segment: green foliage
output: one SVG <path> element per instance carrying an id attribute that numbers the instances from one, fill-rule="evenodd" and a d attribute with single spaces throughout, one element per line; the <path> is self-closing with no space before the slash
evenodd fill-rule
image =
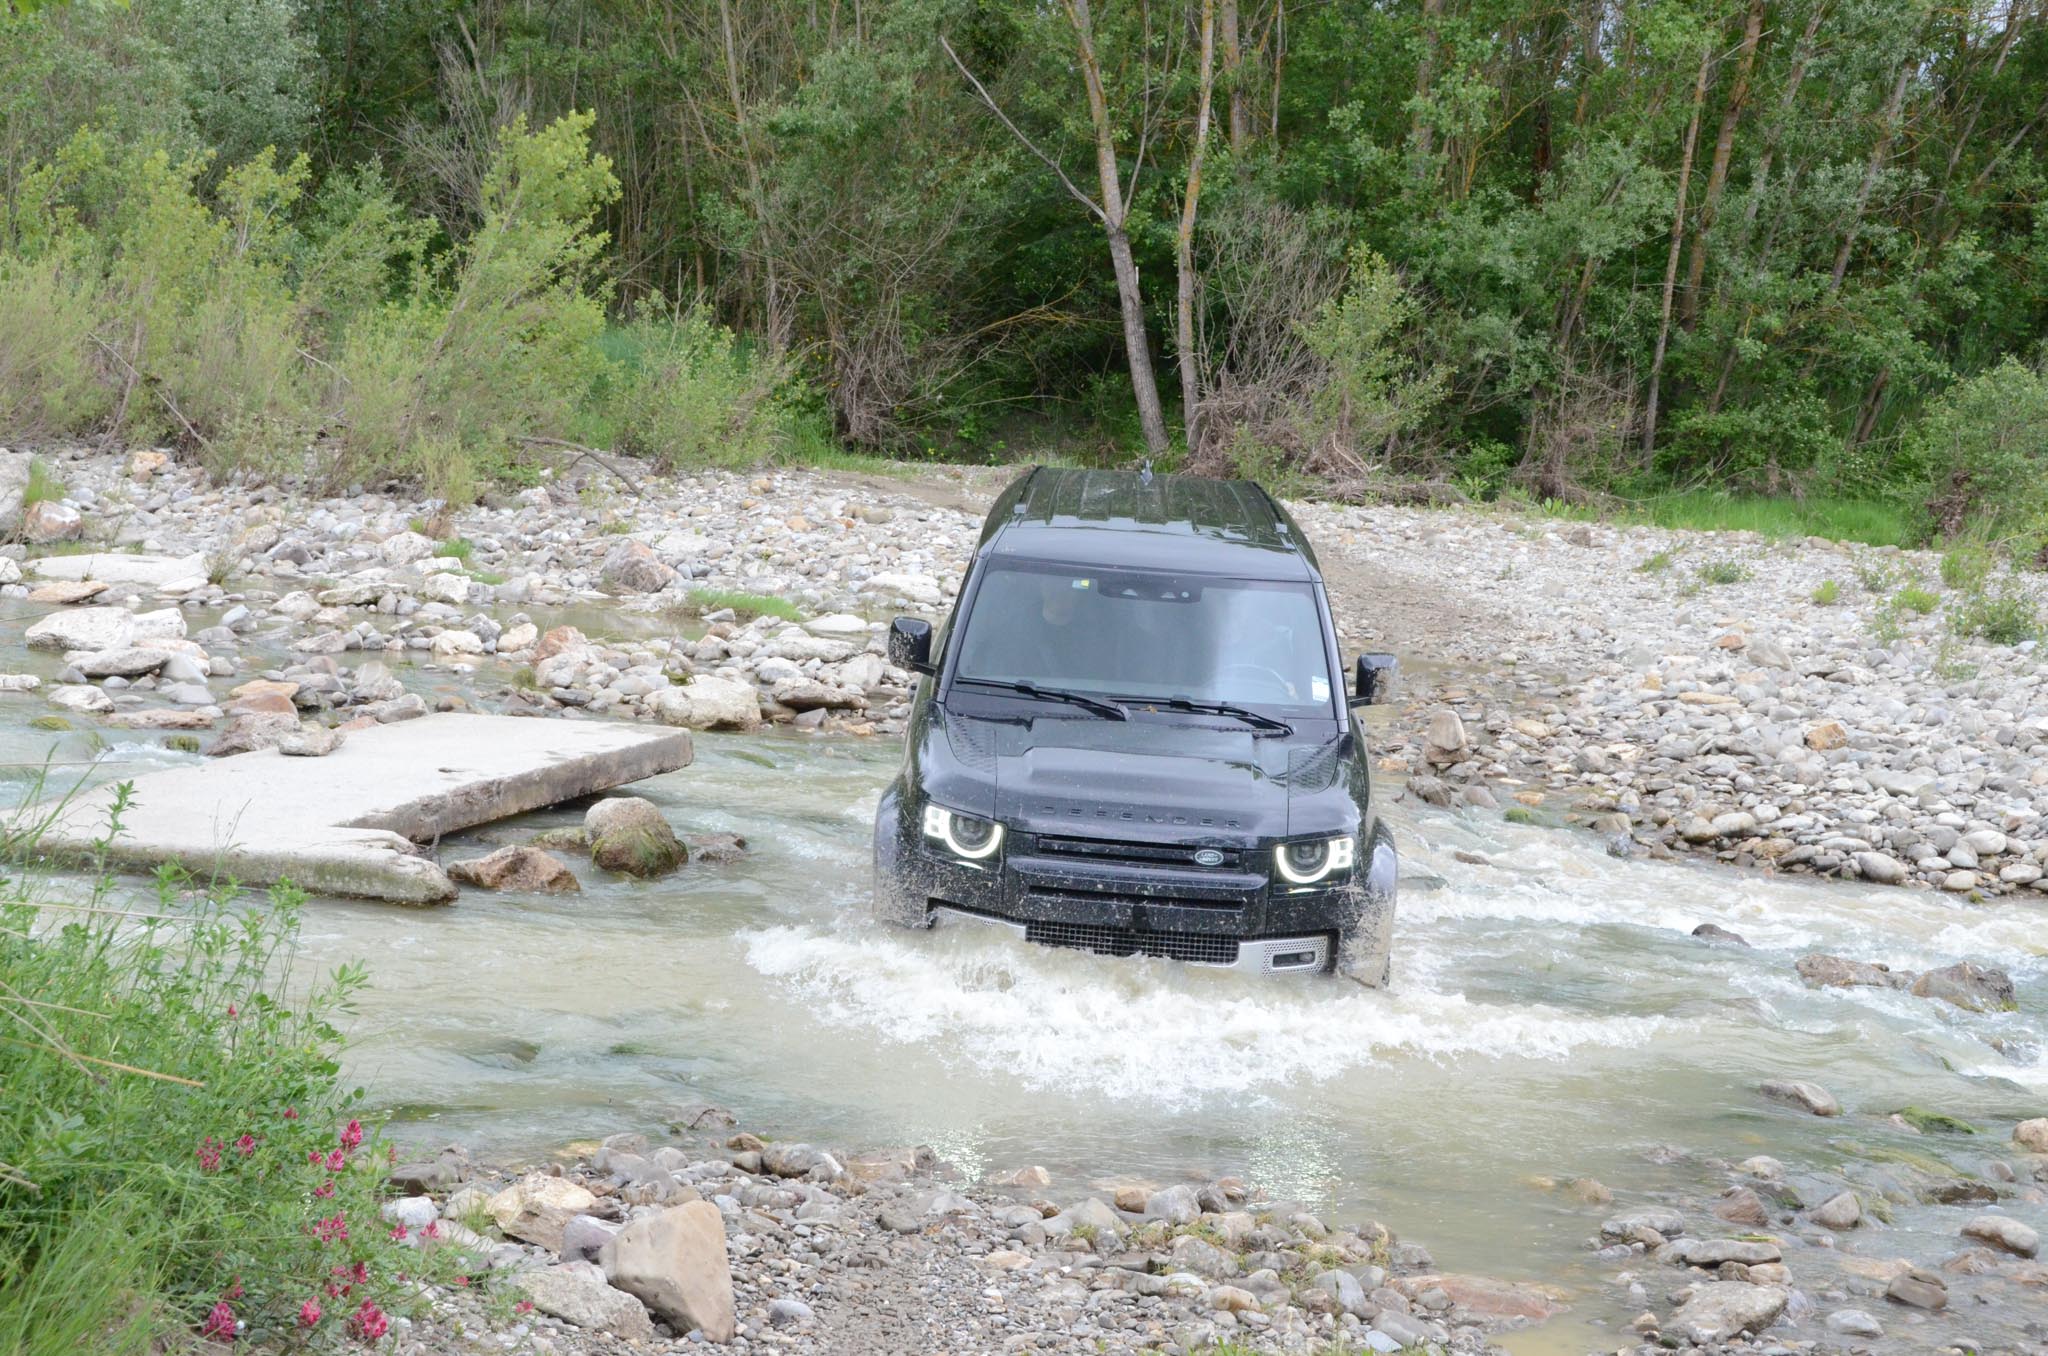
<path id="1" fill-rule="evenodd" d="M 607 413 L 618 423 L 618 446 L 673 467 L 703 465 L 746 467 L 774 460 L 789 443 L 791 415 L 785 391 L 792 379 L 786 364 L 772 353 L 745 350 L 731 331 L 717 325 L 702 305 L 671 311 L 657 296 L 639 308 L 613 341 L 627 356 L 615 376 Z"/>
<path id="2" fill-rule="evenodd" d="M 1724 586 L 1743 582 L 1753 577 L 1754 569 L 1745 562 L 1724 558 L 1703 562 L 1695 568 L 1695 577 L 1698 582 L 1707 585 Z"/>
<path id="3" fill-rule="evenodd" d="M 26 508 L 41 503 L 61 500 L 66 493 L 67 486 L 42 457 L 31 457 L 28 476 L 22 492 L 22 507 Z"/>
<path id="4" fill-rule="evenodd" d="M 1361 244 L 1352 251 L 1345 291 L 1325 303 L 1300 331 L 1303 342 L 1327 371 L 1311 397 L 1311 428 L 1319 441 L 1355 461 L 1374 458 L 1390 443 L 1417 428 L 1444 397 L 1447 375 L 1442 369 L 1419 368 L 1406 348 L 1407 336 L 1420 315 L 1420 304 L 1385 259 Z"/>
<path id="5" fill-rule="evenodd" d="M 1669 550 L 1659 550 L 1646 558 L 1635 567 L 1637 572 L 1649 574 L 1663 573 L 1671 568 L 1674 562 L 1674 554 Z"/>
<path id="6" fill-rule="evenodd" d="M 1832 579 L 1823 581 L 1812 593 L 1810 601 L 1819 606 L 1834 606 L 1839 600 L 1841 591 L 1838 582 Z"/>
<path id="7" fill-rule="evenodd" d="M 1940 578 L 1946 586 L 1960 591 L 1973 592 L 1981 591 L 1988 580 L 1996 563 L 1992 552 L 1980 544 L 1966 543 L 1952 548 L 1943 555 L 1939 568 Z"/>
<path id="8" fill-rule="evenodd" d="M 1972 1135 L 1980 1133 L 1978 1128 L 1969 1122 L 1953 1115 L 1917 1106 L 1908 1105 L 1894 1114 L 1923 1134 L 1936 1133 Z"/>
<path id="9" fill-rule="evenodd" d="M 1942 532 L 1953 535 L 1967 524 L 1992 537 L 2041 528 L 2042 495 L 2018 491 L 2020 486 L 2039 488 L 2048 478 L 2048 377 L 2011 357 L 1952 388 L 1935 401 L 1907 438 L 1908 464 L 1925 470 L 1927 511 Z"/>
<path id="10" fill-rule="evenodd" d="M 687 605 L 701 615 L 730 608 L 742 621 L 761 616 L 771 616 L 794 622 L 803 620 L 804 613 L 788 601 L 777 597 L 736 591 L 692 589 L 686 594 Z"/>
<path id="11" fill-rule="evenodd" d="M 315 1330 L 338 1332 L 359 1306 L 405 1303 L 399 1272 L 434 1273 L 433 1259 L 392 1245 L 376 1212 L 385 1168 L 382 1146 L 350 1117 L 351 1094 L 338 1084 L 340 1037 L 332 1023 L 364 982 L 355 966 L 318 978 L 292 972 L 300 897 L 286 885 L 251 909 L 166 867 L 150 902 L 132 908 L 104 874 L 82 900 L 59 898 L 48 884 L 22 874 L 35 842 L 35 824 L 17 819 L 6 832 L 11 874 L 0 922 L 0 1165 L 0 1350 L 146 1350 L 152 1339 L 181 1348 L 209 1322 L 246 1323 L 249 1340 L 295 1342 L 300 1304 L 317 1296 L 328 1313 Z M 108 835 L 117 836 L 124 787 Z"/>
<path id="12" fill-rule="evenodd" d="M 92 270 L 67 251 L 54 250 L 36 260 L 0 254 L 0 314 L 8 318 L 0 330 L 0 427 L 15 435 L 47 435 L 86 429 L 99 425 L 113 405 L 116 393 L 102 380 L 91 358 L 91 339 L 97 319 L 97 281 Z"/>
<path id="13" fill-rule="evenodd" d="M 1891 605 L 1899 611 L 1922 615 L 1930 613 L 1938 606 L 1939 600 L 1935 594 L 1921 587 L 1909 585 L 1898 592 L 1891 601 Z"/>
<path id="14" fill-rule="evenodd" d="M 2009 581 L 1998 589 L 1972 593 L 1951 605 L 1949 617 L 1953 633 L 1962 638 L 1980 638 L 1993 644 L 2010 646 L 2043 637 L 2043 625 L 2038 606 L 2031 597 L 2015 584 Z"/>

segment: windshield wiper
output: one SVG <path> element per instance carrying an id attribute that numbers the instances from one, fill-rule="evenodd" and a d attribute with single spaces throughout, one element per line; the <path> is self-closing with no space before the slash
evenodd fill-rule
<path id="1" fill-rule="evenodd" d="M 1062 689 L 1045 687 L 1029 682 L 972 677 L 955 679 L 956 682 L 1000 689 L 1039 699 L 1069 703 L 1111 719 L 1128 720 L 1128 711 L 1118 703 Z"/>
<path id="2" fill-rule="evenodd" d="M 1282 720 L 1239 705 L 1221 702 L 1200 702 L 1184 696 L 1176 696 L 1164 700 L 1161 704 L 1173 711 L 1211 714 L 1236 718 L 1263 730 L 1289 735 L 1294 733 L 1292 725 Z"/>

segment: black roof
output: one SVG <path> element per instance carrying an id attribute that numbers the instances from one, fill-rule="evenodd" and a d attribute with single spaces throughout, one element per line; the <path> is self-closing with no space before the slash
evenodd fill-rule
<path id="1" fill-rule="evenodd" d="M 1315 559 L 1295 522 L 1265 490 L 1250 481 L 1133 472 L 1036 467 L 1005 489 L 990 512 L 981 537 L 984 553 L 1039 561 L 1197 571 L 1249 578 L 1308 579 L 1316 577 Z"/>

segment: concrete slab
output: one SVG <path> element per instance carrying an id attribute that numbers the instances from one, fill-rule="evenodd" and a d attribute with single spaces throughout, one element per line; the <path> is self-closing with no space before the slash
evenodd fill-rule
<path id="1" fill-rule="evenodd" d="M 207 574 L 207 559 L 200 553 L 177 557 L 111 552 L 38 557 L 27 562 L 29 570 L 45 579 L 141 584 L 161 587 L 196 580 L 203 584 Z"/>
<path id="2" fill-rule="evenodd" d="M 139 776 L 109 860 L 120 869 L 146 872 L 169 860 L 201 875 L 219 874 L 253 886 L 288 880 L 312 893 L 366 897 L 410 904 L 444 903 L 457 893 L 447 874 L 416 847 L 446 834 L 688 766 L 693 749 L 687 731 L 619 723 L 462 714 L 441 714 L 352 732 L 338 750 L 322 758 L 291 758 L 266 750 Z M 115 789 L 107 785 L 63 804 L 41 845 L 59 858 L 87 855 L 105 832 Z"/>

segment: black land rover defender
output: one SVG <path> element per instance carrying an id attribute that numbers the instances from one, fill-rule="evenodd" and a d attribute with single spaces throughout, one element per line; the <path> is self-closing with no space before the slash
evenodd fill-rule
<path id="1" fill-rule="evenodd" d="M 1139 954 L 1256 972 L 1338 973 L 1374 986 L 1387 981 L 1397 878 L 1395 844 L 1372 804 L 1364 732 L 1349 708 L 1387 699 L 1393 657 L 1361 655 L 1348 699 L 1324 585 L 1301 529 L 1268 493 L 1250 482 L 1038 468 L 1005 489 L 989 515 L 952 616 L 939 633 L 921 619 L 897 618 L 888 639 L 892 662 L 921 673 L 902 771 L 882 797 L 875 826 L 876 913 L 911 928 L 965 920 L 999 925 L 1035 942 L 1118 956 Z"/>

